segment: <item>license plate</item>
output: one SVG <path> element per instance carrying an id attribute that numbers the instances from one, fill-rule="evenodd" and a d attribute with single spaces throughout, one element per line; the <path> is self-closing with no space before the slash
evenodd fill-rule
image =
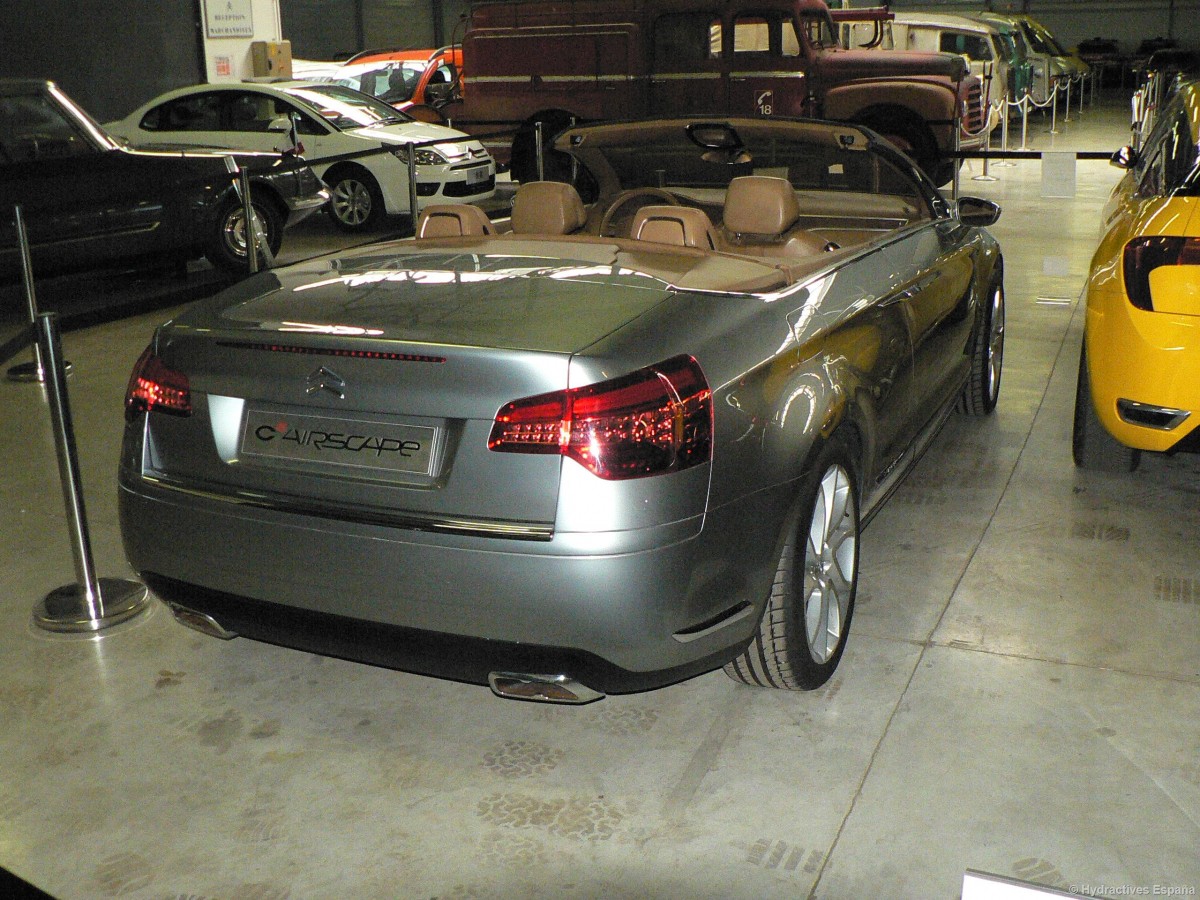
<path id="1" fill-rule="evenodd" d="M 467 184 L 471 185 L 483 183 L 487 181 L 489 173 L 486 165 L 467 171 Z"/>
<path id="2" fill-rule="evenodd" d="M 358 418 L 299 415 L 252 409 L 248 412 L 241 444 L 241 454 L 267 462 L 302 462 L 346 469 L 426 475 L 432 474 L 435 447 L 439 431 L 436 427 L 391 423 L 365 417 Z"/>

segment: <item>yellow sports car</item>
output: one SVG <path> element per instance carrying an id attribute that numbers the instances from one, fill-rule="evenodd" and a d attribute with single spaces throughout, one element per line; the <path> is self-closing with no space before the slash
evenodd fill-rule
<path id="1" fill-rule="evenodd" d="M 1087 286 L 1085 335 L 1080 359 L 1073 436 L 1073 456 L 1078 467 L 1131 472 L 1138 464 L 1140 451 L 1200 452 L 1200 198 L 1200 93 L 1194 84 L 1183 88 L 1159 117 L 1141 152 L 1124 147 L 1112 160 L 1129 171 L 1114 190 L 1105 213 L 1105 233 L 1094 256 Z"/>

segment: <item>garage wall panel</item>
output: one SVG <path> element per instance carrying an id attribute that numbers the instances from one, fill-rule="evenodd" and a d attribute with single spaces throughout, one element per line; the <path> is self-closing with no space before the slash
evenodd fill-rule
<path id="1" fill-rule="evenodd" d="M 149 3 L 139 0 L 0 0 L 0 75 L 53 79 L 101 122 L 123 116 L 146 99 L 171 88 L 203 80 L 197 0 Z"/>

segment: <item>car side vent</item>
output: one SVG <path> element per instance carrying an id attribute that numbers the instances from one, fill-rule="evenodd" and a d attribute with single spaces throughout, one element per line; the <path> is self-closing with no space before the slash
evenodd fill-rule
<path id="1" fill-rule="evenodd" d="M 448 360 L 443 356 L 401 353 L 396 352 L 346 348 L 332 348 L 310 347 L 262 342 L 245 342 L 219 341 L 220 346 L 247 350 L 360 359 L 373 359 L 391 361 L 434 363 L 444 363 Z"/>

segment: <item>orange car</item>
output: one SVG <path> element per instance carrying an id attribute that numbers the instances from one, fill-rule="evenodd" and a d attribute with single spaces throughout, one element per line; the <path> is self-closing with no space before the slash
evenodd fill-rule
<path id="1" fill-rule="evenodd" d="M 436 109 L 457 97 L 461 91 L 462 50 L 460 46 L 447 46 L 436 50 L 420 49 L 383 49 L 363 51 L 346 61 L 332 76 L 333 83 L 354 88 L 384 101 L 419 118 L 419 110 L 414 114 L 414 107 L 426 106 Z"/>

